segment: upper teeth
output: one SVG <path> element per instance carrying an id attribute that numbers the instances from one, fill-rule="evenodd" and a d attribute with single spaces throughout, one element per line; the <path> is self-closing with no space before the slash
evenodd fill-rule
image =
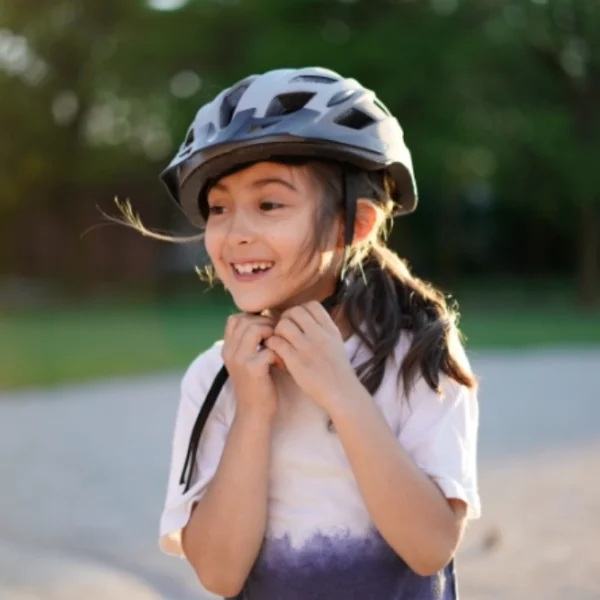
<path id="1" fill-rule="evenodd" d="M 254 270 L 265 270 L 271 267 L 274 263 L 259 262 L 255 263 L 233 264 L 234 268 L 238 273 L 243 274 L 250 273 Z"/>

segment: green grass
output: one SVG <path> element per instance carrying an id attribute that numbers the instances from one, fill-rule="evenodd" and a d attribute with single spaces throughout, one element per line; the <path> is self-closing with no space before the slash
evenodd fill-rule
<path id="1" fill-rule="evenodd" d="M 524 309 L 520 311 L 468 312 L 464 310 L 461 322 L 461 328 L 467 337 L 467 348 L 535 348 L 553 346 L 600 346 L 600 314 L 570 313 L 565 311 Z"/>
<path id="2" fill-rule="evenodd" d="M 222 336 L 225 317 L 233 311 L 228 303 L 220 306 L 179 304 L 175 305 L 148 305 L 46 310 L 42 312 L 26 312 L 0 316 L 0 338 L 2 342 L 2 359 L 0 363 L 0 387 L 44 386 L 104 377 L 119 376 L 173 369 L 183 369 L 196 355 Z"/>
<path id="3" fill-rule="evenodd" d="M 0 338 L 2 342 L 2 356 L 0 362 L 0 388 L 55 385 L 105 377 L 122 376 L 168 370 L 182 371 L 197 354 L 221 337 L 226 316 L 235 310 L 229 302 L 192 302 L 188 300 L 166 304 L 117 305 L 16 312 L 0 315 Z M 586 314 L 565 308 L 481 311 L 472 307 L 463 309 L 462 328 L 467 336 L 469 348 L 516 348 L 555 345 L 600 345 L 600 314 Z"/>

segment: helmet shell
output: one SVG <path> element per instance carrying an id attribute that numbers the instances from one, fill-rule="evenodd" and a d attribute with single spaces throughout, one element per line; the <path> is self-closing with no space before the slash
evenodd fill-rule
<path id="1" fill-rule="evenodd" d="M 161 176 L 170 194 L 193 224 L 202 227 L 205 223 L 205 198 L 208 185 L 225 173 L 237 167 L 262 161 L 294 157 L 329 159 L 349 163 L 361 169 L 386 171 L 395 183 L 393 197 L 396 215 L 410 213 L 417 207 L 417 192 L 410 152 L 405 143 L 401 126 L 371 90 L 366 89 L 355 80 L 346 78 L 330 70 L 316 67 L 297 69 L 280 69 L 248 77 L 221 92 L 215 99 L 200 108 L 180 148 Z"/>

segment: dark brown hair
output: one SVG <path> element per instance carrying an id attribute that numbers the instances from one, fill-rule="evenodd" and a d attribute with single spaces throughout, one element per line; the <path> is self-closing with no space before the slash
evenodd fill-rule
<path id="1" fill-rule="evenodd" d="M 410 346 L 398 373 L 402 379 L 406 397 L 417 377 L 421 375 L 434 391 L 441 393 L 440 374 L 444 374 L 458 383 L 473 389 L 477 384 L 462 347 L 456 305 L 450 307 L 443 293 L 432 285 L 412 275 L 405 261 L 386 246 L 393 206 L 391 199 L 391 181 L 379 172 L 357 172 L 355 192 L 359 198 L 371 200 L 377 209 L 379 217 L 377 229 L 370 238 L 352 247 L 347 266 L 347 286 L 338 309 L 352 330 L 370 350 L 372 356 L 357 368 L 357 373 L 367 390 L 373 395 L 381 384 L 388 358 L 392 356 L 403 334 L 411 335 Z M 313 161 L 284 159 L 280 162 L 304 167 L 323 196 L 315 215 L 315 238 L 307 241 L 307 252 L 316 251 L 330 243 L 334 222 L 343 212 L 343 177 L 345 166 L 339 163 L 320 160 Z M 159 240 L 186 243 L 201 241 L 203 234 L 187 237 L 175 237 L 148 230 L 133 211 L 130 204 L 116 202 L 124 220 L 105 215 L 108 219 L 132 227 L 145 235 Z M 209 265 L 204 272 L 197 270 L 199 274 L 213 283 L 217 277 Z"/>
<path id="2" fill-rule="evenodd" d="M 352 248 L 348 265 L 346 291 L 342 297 L 339 309 L 352 330 L 370 350 L 372 356 L 357 368 L 357 374 L 372 395 L 381 384 L 388 358 L 393 355 L 402 333 L 411 335 L 410 347 L 403 360 L 399 374 L 402 378 L 406 396 L 417 377 L 421 374 L 432 389 L 441 394 L 440 373 L 470 388 L 476 387 L 476 380 L 467 361 L 461 342 L 456 305 L 450 307 L 443 293 L 432 285 L 412 275 L 405 261 L 387 247 L 385 242 L 389 229 L 393 205 L 390 196 L 390 182 L 380 173 L 360 172 L 358 176 L 357 197 L 373 201 L 380 217 L 379 225 L 371 238 Z M 335 219 L 343 209 L 343 165 L 319 161 L 306 164 L 307 171 L 322 190 L 323 196 L 320 209 L 316 216 L 317 244 L 322 244 Z"/>

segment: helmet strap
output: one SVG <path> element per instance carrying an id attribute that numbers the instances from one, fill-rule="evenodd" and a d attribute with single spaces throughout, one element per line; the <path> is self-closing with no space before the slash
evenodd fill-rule
<path id="1" fill-rule="evenodd" d="M 352 171 L 345 169 L 342 178 L 342 194 L 344 210 L 344 250 L 342 268 L 334 293 L 322 301 L 322 305 L 329 311 L 336 305 L 339 304 L 346 291 L 348 280 L 348 267 L 354 233 L 354 229 L 357 207 L 357 190 L 358 188 L 356 174 Z"/>

